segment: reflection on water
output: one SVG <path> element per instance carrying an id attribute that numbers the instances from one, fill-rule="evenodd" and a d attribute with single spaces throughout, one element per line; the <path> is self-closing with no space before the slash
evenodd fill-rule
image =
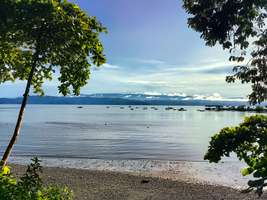
<path id="1" fill-rule="evenodd" d="M 172 111 L 174 110 L 166 111 L 164 106 L 158 106 L 158 110 L 152 109 L 144 110 L 139 105 L 139 109 L 130 110 L 130 108 L 120 109 L 120 106 L 112 106 L 108 109 L 104 106 L 84 106 L 80 110 L 77 106 L 67 105 L 29 105 L 26 110 L 26 114 L 19 140 L 13 152 L 13 156 L 41 156 L 53 158 L 79 158 L 92 159 L 125 160 L 143 159 L 152 160 L 173 160 L 202 161 L 203 155 L 207 148 L 210 136 L 217 132 L 223 127 L 231 125 L 235 125 L 241 122 L 246 113 L 232 112 L 198 112 L 199 107 L 187 107 L 187 112 Z M 1 132 L 0 143 L 0 150 L 2 153 L 13 130 L 18 111 L 18 105 L 0 105 L 0 128 Z"/>

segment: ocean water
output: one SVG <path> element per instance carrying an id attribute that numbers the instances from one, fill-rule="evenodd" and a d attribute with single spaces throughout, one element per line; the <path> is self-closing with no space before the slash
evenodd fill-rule
<path id="1" fill-rule="evenodd" d="M 63 158 L 113 159 L 119 160 L 124 159 L 175 160 L 198 161 L 203 161 L 203 156 L 207 148 L 211 136 L 225 126 L 236 125 L 242 121 L 246 113 L 234 112 L 198 112 L 199 107 L 186 107 L 187 111 L 183 112 L 170 110 L 166 111 L 164 106 L 159 106 L 157 111 L 148 107 L 148 110 L 143 110 L 143 106 L 131 110 L 125 105 L 123 110 L 120 106 L 111 106 L 108 108 L 105 106 L 83 106 L 83 109 L 73 105 L 29 105 L 26 110 L 20 137 L 13 151 L 13 155 L 18 156 L 39 156 Z M 0 151 L 2 154 L 7 142 L 12 135 L 18 111 L 18 105 L 0 105 L 0 128 L 1 132 L 0 145 Z"/>
<path id="2" fill-rule="evenodd" d="M 214 180 L 220 176 L 220 169 L 216 169 L 217 165 L 209 165 L 203 161 L 203 157 L 207 149 L 210 137 L 224 127 L 237 125 L 242 121 L 245 116 L 251 115 L 251 113 L 232 112 L 228 111 L 220 112 L 199 112 L 200 107 L 184 107 L 187 111 L 182 112 L 171 110 L 165 110 L 166 106 L 158 106 L 156 111 L 149 106 L 144 110 L 144 106 L 132 106 L 133 110 L 126 106 L 95 106 L 87 105 L 80 108 L 76 105 L 28 105 L 25 112 L 25 117 L 19 139 L 12 153 L 12 160 L 19 163 L 23 163 L 32 156 L 40 156 L 48 166 L 60 166 L 80 168 L 128 171 L 138 171 L 142 170 L 149 171 L 162 171 L 181 170 L 182 166 L 186 169 L 190 168 L 195 177 L 200 174 L 209 176 L 213 170 Z M 0 105 L 0 129 L 1 133 L 0 142 L 0 153 L 3 153 L 9 139 L 12 135 L 19 107 L 18 105 Z M 233 172 L 228 174 L 231 178 L 237 172 L 239 178 L 239 169 L 241 165 L 237 162 L 235 158 L 225 160 L 227 164 L 223 164 L 225 169 Z M 230 180 L 226 177 L 226 182 Z"/>

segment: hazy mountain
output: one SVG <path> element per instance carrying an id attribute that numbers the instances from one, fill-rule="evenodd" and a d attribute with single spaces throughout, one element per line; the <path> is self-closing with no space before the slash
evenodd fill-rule
<path id="1" fill-rule="evenodd" d="M 64 104 L 87 105 L 214 105 L 212 104 L 221 105 L 243 105 L 248 103 L 245 100 L 240 98 L 224 99 L 218 95 L 208 96 L 199 96 L 201 95 L 188 96 L 183 94 L 179 95 L 157 94 L 130 94 L 110 93 L 108 94 L 93 94 L 87 95 L 83 94 L 78 97 L 69 97 L 47 96 L 42 97 L 36 96 L 30 96 L 29 100 L 29 104 Z M 0 98 L 0 104 L 20 104 L 23 98 Z"/>

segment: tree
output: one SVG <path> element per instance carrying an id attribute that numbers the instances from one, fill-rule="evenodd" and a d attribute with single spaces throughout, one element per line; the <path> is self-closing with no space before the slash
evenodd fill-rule
<path id="1" fill-rule="evenodd" d="M 263 187 L 267 186 L 265 182 L 267 179 L 267 129 L 267 116 L 261 115 L 257 115 L 245 118 L 244 122 L 238 126 L 229 128 L 229 127 L 222 129 L 219 134 L 214 135 L 211 140 L 208 151 L 203 159 L 216 163 L 220 161 L 223 156 L 229 157 L 231 152 L 234 152 L 240 160 L 245 162 L 248 166 L 242 170 L 242 174 L 245 176 L 252 174 L 256 180 L 250 180 L 248 183 L 249 187 L 248 191 L 253 190 L 251 189 L 256 188 L 256 192 L 261 195 L 263 191 Z"/>
<path id="2" fill-rule="evenodd" d="M 45 80 L 51 80 L 57 68 L 60 74 L 58 79 L 60 83 L 58 87 L 60 93 L 64 95 L 70 94 L 79 95 L 81 87 L 87 84 L 90 74 L 90 68 L 91 64 L 99 66 L 105 62 L 105 57 L 103 53 L 103 47 L 98 36 L 102 32 L 106 32 L 106 28 L 94 17 L 89 16 L 76 5 L 65 0 L 1 0 L 0 5 L 0 83 L 8 81 L 23 80 L 27 80 L 27 84 L 18 117 L 14 133 L 7 147 L 2 159 L 2 166 L 5 166 L 8 158 L 19 134 L 23 116 L 29 94 L 31 85 L 35 93 L 43 95 L 42 85 Z"/>
<path id="3" fill-rule="evenodd" d="M 231 61 L 236 61 L 240 63 L 239 65 L 233 68 L 234 75 L 226 77 L 226 82 L 234 82 L 239 79 L 242 83 L 251 83 L 252 87 L 252 92 L 249 96 L 250 102 L 253 104 L 260 103 L 267 99 L 267 32 L 265 23 L 267 18 L 267 5 L 266 0 L 184 0 L 184 7 L 189 14 L 188 25 L 196 31 L 201 33 L 201 37 L 206 41 L 206 45 L 210 46 L 221 45 L 224 49 L 229 50 L 231 55 L 229 59 Z M 247 60 L 247 64 L 242 64 Z"/>
<path id="4" fill-rule="evenodd" d="M 233 68 L 234 75 L 226 77 L 226 82 L 234 82 L 239 79 L 242 83 L 250 83 L 252 87 L 252 92 L 249 96 L 250 104 L 256 104 L 267 100 L 267 31 L 266 27 L 267 11 L 267 5 L 266 0 L 183 0 L 185 9 L 190 16 L 188 20 L 188 25 L 196 31 L 201 33 L 201 37 L 206 41 L 206 45 L 210 46 L 221 45 L 224 49 L 229 51 L 230 55 L 229 60 L 238 62 L 240 64 Z M 266 186 L 267 174 L 266 168 L 267 162 L 267 155 L 266 151 L 267 147 L 267 117 L 256 115 L 246 119 L 240 126 L 232 128 L 227 127 L 223 129 L 217 134 L 212 137 L 208 151 L 204 158 L 212 162 L 219 162 L 222 156 L 230 156 L 231 151 L 236 153 L 239 159 L 245 161 L 249 167 L 243 170 L 243 175 L 253 174 L 255 178 L 260 178 L 257 180 L 248 182 L 250 188 L 256 187 L 258 194 L 261 194 L 264 186 Z"/>

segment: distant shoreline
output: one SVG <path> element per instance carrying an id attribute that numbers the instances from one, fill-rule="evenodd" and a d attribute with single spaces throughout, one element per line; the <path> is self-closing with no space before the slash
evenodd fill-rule
<path id="1" fill-rule="evenodd" d="M 243 100 L 239 99 L 205 99 L 206 98 L 201 99 L 197 99 L 191 96 L 176 96 L 156 95 L 132 94 L 99 94 L 95 95 L 89 95 L 74 97 L 50 96 L 42 96 L 44 97 L 36 96 L 30 96 L 28 103 L 31 104 L 49 104 L 58 105 L 62 104 L 67 105 L 134 105 L 155 106 L 159 105 L 168 106 L 197 106 L 214 105 L 214 104 L 218 105 L 233 106 L 248 105 L 248 103 L 244 98 Z M 16 98 L 0 98 L 0 104 L 20 104 L 22 100 L 21 96 Z"/>

